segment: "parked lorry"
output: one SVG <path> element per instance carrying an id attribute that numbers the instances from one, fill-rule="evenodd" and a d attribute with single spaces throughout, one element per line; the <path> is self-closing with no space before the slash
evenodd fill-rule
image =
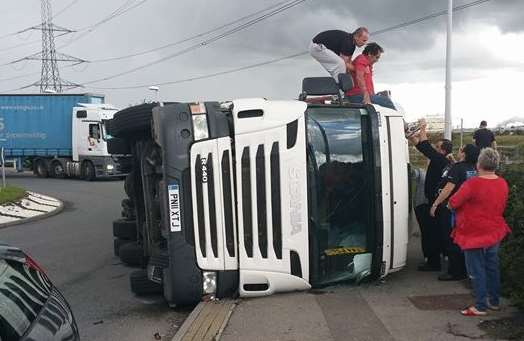
<path id="1" fill-rule="evenodd" d="M 301 100 L 276 101 L 257 98 L 218 102 L 172 103 L 161 106 L 153 103 L 128 108 L 116 113 L 111 123 L 111 134 L 122 140 L 116 152 L 133 154 L 135 166 L 124 182 L 128 198 L 123 201 L 123 217 L 114 222 L 115 251 L 125 263 L 144 267 L 131 274 L 131 288 L 136 294 L 162 292 L 170 305 L 190 304 L 200 301 L 205 294 L 220 297 L 236 295 L 247 297 L 320 287 L 340 282 L 379 278 L 400 269 L 406 264 L 408 233 L 408 152 L 402 115 L 396 111 L 378 106 L 349 103 L 339 96 L 339 88 L 331 78 L 304 78 Z"/>
<path id="2" fill-rule="evenodd" d="M 109 154 L 107 148 L 110 137 L 106 131 L 106 121 L 112 118 L 117 109 L 104 103 L 103 95 L 81 94 L 1 94 L 0 99 L 0 144 L 3 148 L 4 159 L 14 161 L 18 170 L 22 170 L 24 166 L 31 168 L 38 177 L 78 177 L 88 180 L 92 180 L 98 177 L 124 176 L 116 158 Z"/>

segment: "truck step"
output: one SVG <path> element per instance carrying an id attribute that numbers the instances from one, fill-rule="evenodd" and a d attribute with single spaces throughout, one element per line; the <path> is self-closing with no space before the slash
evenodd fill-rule
<path id="1" fill-rule="evenodd" d="M 185 321 L 173 339 L 173 341 L 214 341 L 219 340 L 222 333 L 226 326 L 233 311 L 236 306 L 236 302 L 231 300 L 223 300 L 219 301 L 200 302 Z"/>

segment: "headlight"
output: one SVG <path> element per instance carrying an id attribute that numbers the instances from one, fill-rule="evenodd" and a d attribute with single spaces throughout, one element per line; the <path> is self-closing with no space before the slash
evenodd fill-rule
<path id="1" fill-rule="evenodd" d="M 106 167 L 107 170 L 113 170 L 114 169 L 114 165 L 110 164 L 109 163 Z"/>
<path id="2" fill-rule="evenodd" d="M 192 115 L 193 120 L 193 124 L 194 136 L 195 140 L 207 139 L 209 136 L 208 129 L 207 118 L 205 114 L 201 114 L 197 115 Z"/>
<path id="3" fill-rule="evenodd" d="M 203 290 L 204 294 L 215 294 L 216 292 L 217 281 L 216 280 L 216 272 L 210 272 L 204 271 L 203 274 Z"/>

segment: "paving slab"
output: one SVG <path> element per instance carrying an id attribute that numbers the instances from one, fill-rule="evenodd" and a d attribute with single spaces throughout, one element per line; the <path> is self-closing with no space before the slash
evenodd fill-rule
<path id="1" fill-rule="evenodd" d="M 271 340 L 292 341 L 310 341 L 319 340 L 334 341 L 327 322 L 318 303 L 316 295 L 308 293 L 292 293 L 271 296 L 262 298 L 242 300 L 233 313 L 229 322 L 222 335 L 221 340 L 226 341 L 242 341 L 246 340 L 255 341 Z"/>
<path id="2" fill-rule="evenodd" d="M 469 340 L 473 339 L 492 340 L 479 326 L 481 322 L 508 317 L 515 313 L 516 309 L 511 307 L 508 301 L 502 299 L 502 312 L 491 312 L 488 316 L 480 318 L 462 316 L 459 310 L 475 302 L 466 281 L 444 282 L 437 280 L 438 272 L 417 272 L 416 265 L 422 260 L 419 237 L 413 237 L 410 241 L 407 267 L 401 271 L 391 274 L 383 280 L 358 286 L 350 285 L 342 285 L 306 292 L 283 294 L 259 298 L 239 300 L 223 333 L 221 340 L 231 341 L 242 340 L 326 340 L 330 341 L 347 340 L 400 340 L 404 341 L 437 340 Z"/>

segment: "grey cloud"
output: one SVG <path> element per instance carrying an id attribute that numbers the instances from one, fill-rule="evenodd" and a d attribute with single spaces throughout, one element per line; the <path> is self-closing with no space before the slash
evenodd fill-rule
<path id="1" fill-rule="evenodd" d="M 351 30 L 363 24 L 374 31 L 445 9 L 447 1 L 407 0 L 371 0 L 364 2 L 341 0 L 309 0 L 304 3 L 213 44 L 160 64 L 110 81 L 94 84 L 98 86 L 123 86 L 167 81 L 202 75 L 260 62 L 305 50 L 310 39 L 319 31 L 335 28 Z M 276 3 L 277 0 L 244 1 L 196 0 L 150 0 L 140 7 L 102 26 L 78 41 L 72 36 L 73 42 L 62 51 L 81 58 L 94 59 L 124 55 L 156 47 L 204 31 Z M 247 96 L 261 96 L 285 98 L 296 97 L 302 76 L 321 75 L 325 72 L 308 56 L 277 64 L 207 80 L 162 87 L 162 95 L 177 100 L 201 98 L 229 98 Z M 435 56 L 426 53 L 445 30 L 445 16 L 372 37 L 386 49 L 385 57 L 377 67 L 377 81 L 389 83 L 426 80 L 439 81 L 443 80 L 444 51 L 437 51 Z M 456 13 L 455 26 L 458 30 L 473 22 L 491 23 L 508 32 L 521 31 L 524 27 L 519 17 L 524 11 L 524 0 L 494 0 Z M 93 64 L 82 72 L 62 68 L 62 73 L 66 79 L 79 82 L 99 78 L 132 68 L 174 52 L 200 40 L 139 57 L 116 62 Z M 100 20 L 124 2 L 123 1 L 80 1 L 56 20 L 57 24 L 74 28 L 84 27 Z M 39 20 L 39 0 L 7 4 L 5 10 L 10 13 L 3 22 L 4 31 L 8 32 L 33 25 Z M 458 53 L 455 62 L 457 78 L 470 76 L 473 68 L 488 68 L 497 63 L 497 57 L 487 55 L 479 49 L 468 59 Z M 150 97 L 146 88 L 127 91 L 106 91 L 114 102 L 124 104 Z M 0 57 L 4 61 L 38 51 L 38 45 L 14 51 L 8 56 Z M 52 1 L 56 11 L 66 5 L 69 0 Z M 17 86 L 26 85 L 29 81 L 25 79 L 12 84 Z M 57 38 L 58 47 L 69 38 Z M 10 42 L 0 41 L 1 45 L 19 42 L 13 38 Z M 38 64 L 31 64 L 31 70 L 38 70 Z M 470 1 L 455 1 L 456 6 Z M 31 39 L 39 37 L 35 33 Z"/>

